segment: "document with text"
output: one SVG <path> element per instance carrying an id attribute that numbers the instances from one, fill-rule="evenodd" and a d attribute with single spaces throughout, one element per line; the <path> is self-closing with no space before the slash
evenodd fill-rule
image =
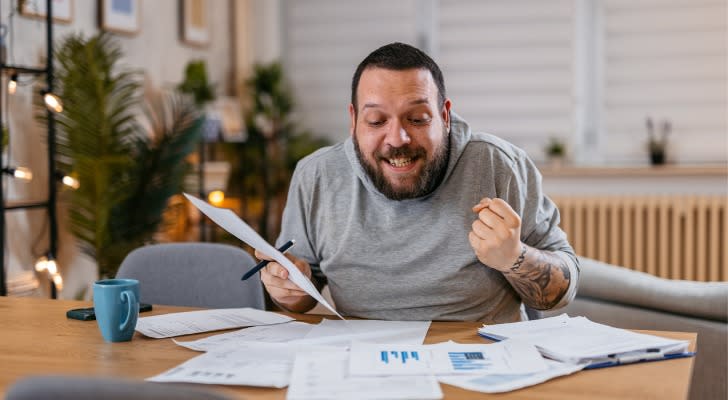
<path id="1" fill-rule="evenodd" d="M 485 325 L 478 330 L 480 335 L 496 340 L 508 338 L 523 340 L 536 346 L 544 356 L 559 361 L 575 364 L 589 363 L 588 368 L 598 365 L 607 366 L 625 364 L 634 362 L 649 361 L 692 354 L 687 352 L 689 341 L 675 340 L 647 334 L 638 333 L 593 322 L 584 317 L 573 317 L 563 314 L 559 316 L 537 320 L 493 325 Z"/>
<path id="2" fill-rule="evenodd" d="M 250 342 L 246 343 L 238 343 L 234 346 L 227 346 L 219 347 L 195 357 L 169 370 L 146 380 L 155 382 L 182 382 L 208 384 L 240 385 L 281 388 L 288 386 L 295 357 L 297 351 L 301 351 L 300 347 L 292 344 Z M 334 351 L 339 349 L 320 346 L 311 346 L 304 350 L 309 351 Z"/>
<path id="3" fill-rule="evenodd" d="M 258 342 L 275 343 L 290 342 L 302 338 L 312 329 L 314 325 L 297 321 L 289 321 L 291 322 L 273 325 L 251 327 L 232 332 L 220 334 L 193 341 L 182 341 L 174 340 L 176 344 L 197 351 L 209 351 L 222 346 L 234 346 L 240 343 L 251 342 Z"/>
<path id="4" fill-rule="evenodd" d="M 487 393 L 499 393 L 511 391 L 538 384 L 560 376 L 568 375 L 581 370 L 585 367 L 585 364 L 571 364 L 559 362 L 551 360 L 544 360 L 547 368 L 539 372 L 527 373 L 496 374 L 476 375 L 446 375 L 438 376 L 438 381 L 447 384 L 469 390 Z"/>
<path id="5" fill-rule="evenodd" d="M 347 320 L 347 321 L 324 319 L 310 330 L 303 339 L 297 341 L 301 344 L 321 344 L 347 347 L 352 341 L 376 343 L 419 344 L 423 342 L 431 323 L 430 321 L 394 321 L 372 320 Z"/>
<path id="6" fill-rule="evenodd" d="M 432 345 L 409 345 L 353 343 L 350 353 L 349 371 L 352 376 L 415 375 L 453 375 L 518 374 L 539 372 L 547 369 L 544 359 L 534 346 L 523 342 L 509 340 L 493 344 L 461 344 L 449 342 Z"/>
<path id="7" fill-rule="evenodd" d="M 440 399 L 444 396 L 434 375 L 404 376 L 385 376 L 371 377 L 351 376 L 348 372 L 349 353 L 344 349 L 336 351 L 298 353 L 295 359 L 290 385 L 287 392 L 287 400 L 337 400 L 342 399 L 355 400 L 362 399 L 373 400 Z"/>
<path id="8" fill-rule="evenodd" d="M 154 338 L 165 338 L 198 333 L 249 326 L 271 325 L 285 323 L 294 319 L 277 313 L 263 311 L 251 308 L 238 308 L 236 309 L 217 309 L 172 313 L 139 318 L 135 329 L 143 335 Z"/>
<path id="9" fill-rule="evenodd" d="M 311 281 L 282 253 L 273 246 L 268 243 L 254 230 L 234 213 L 232 210 L 215 207 L 191 195 L 184 193 L 184 195 L 192 204 L 215 223 L 228 232 L 252 247 L 270 256 L 288 270 L 289 274 L 289 279 L 325 307 L 340 318 L 344 319 L 325 299 L 318 291 Z"/>

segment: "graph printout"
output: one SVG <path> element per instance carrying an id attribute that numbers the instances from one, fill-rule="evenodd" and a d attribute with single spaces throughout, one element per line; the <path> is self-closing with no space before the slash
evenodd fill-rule
<path id="1" fill-rule="evenodd" d="M 547 368 L 544 361 L 537 349 L 533 346 L 525 343 L 513 341 L 506 341 L 493 344 L 471 344 L 443 343 L 435 345 L 398 345 L 394 344 L 382 345 L 363 343 L 352 343 L 349 367 L 350 374 L 354 376 L 389 375 L 459 375 L 538 372 Z"/>

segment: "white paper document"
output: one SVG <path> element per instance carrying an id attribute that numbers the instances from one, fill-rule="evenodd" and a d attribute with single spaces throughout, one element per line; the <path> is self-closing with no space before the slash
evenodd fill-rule
<path id="1" fill-rule="evenodd" d="M 268 312 L 250 308 L 238 308 L 236 309 L 216 309 L 174 313 L 139 318 L 135 329 L 143 335 L 154 338 L 164 338 L 197 333 L 248 326 L 270 325 L 283 323 L 294 320 L 292 318 L 272 312 Z"/>
<path id="2" fill-rule="evenodd" d="M 415 344 L 421 344 L 424 340 L 430 325 L 431 321 L 392 321 L 370 320 L 349 320 L 345 321 L 324 319 L 320 324 L 314 326 L 306 336 L 297 342 L 304 344 L 321 344 L 347 347 L 353 341 L 372 343 Z"/>
<path id="3" fill-rule="evenodd" d="M 192 204 L 213 221 L 222 228 L 250 246 L 270 256 L 288 270 L 290 280 L 328 309 L 343 320 L 343 318 L 323 297 L 308 278 L 304 276 L 301 272 L 286 256 L 264 240 L 263 238 L 241 219 L 232 210 L 215 207 L 191 195 L 184 193 L 184 195 Z"/>
<path id="4" fill-rule="evenodd" d="M 297 339 L 303 338 L 314 326 L 307 323 L 296 321 L 291 321 L 286 323 L 273 325 L 251 327 L 232 332 L 220 334 L 193 341 L 180 341 L 174 340 L 176 344 L 197 351 L 209 351 L 222 346 L 233 346 L 247 342 L 260 342 L 275 343 L 288 342 Z"/>
<path id="5" fill-rule="evenodd" d="M 350 353 L 349 371 L 352 376 L 419 375 L 431 374 L 442 375 L 507 374 L 540 372 L 547 368 L 543 358 L 537 349 L 532 345 L 522 342 L 508 340 L 494 344 L 461 344 L 450 342 L 433 345 L 406 345 L 353 343 Z"/>
<path id="6" fill-rule="evenodd" d="M 488 393 L 499 393 L 511 391 L 538 384 L 560 376 L 568 375 L 583 369 L 585 365 L 563 363 L 551 360 L 545 360 L 548 369 L 538 372 L 523 374 L 497 374 L 461 376 L 454 375 L 442 376 L 438 376 L 439 382 L 470 390 Z"/>
<path id="7" fill-rule="evenodd" d="M 689 341 L 668 339 L 652 335 L 638 333 L 593 322 L 584 317 L 570 318 L 566 313 L 559 316 L 537 320 L 494 325 L 486 325 L 479 329 L 479 334 L 492 339 L 516 338 L 534 344 L 544 356 L 560 361 L 575 364 L 587 364 L 605 366 L 665 358 L 675 354 L 681 354 L 687 351 Z"/>
<path id="8" fill-rule="evenodd" d="M 233 347 L 219 347 L 189 360 L 161 374 L 147 379 L 154 382 L 182 382 L 208 384 L 239 385 L 282 388 L 288 385 L 296 352 L 300 350 L 297 346 L 291 344 L 250 342 L 248 343 L 238 343 Z M 332 351 L 337 349 L 318 346 L 313 346 L 305 350 L 318 351 Z"/>
<path id="9" fill-rule="evenodd" d="M 287 400 L 329 400 L 350 399 L 354 400 L 363 399 L 379 400 L 430 399 L 440 399 L 444 396 L 436 379 L 433 375 L 411 376 L 355 377 L 349 375 L 347 365 L 349 361 L 348 352 L 344 350 L 340 351 L 300 353 L 296 356 L 290 383 L 287 393 Z"/>

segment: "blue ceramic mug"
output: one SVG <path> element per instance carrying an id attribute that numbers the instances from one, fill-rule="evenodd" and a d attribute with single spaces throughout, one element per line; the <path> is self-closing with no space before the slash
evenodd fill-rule
<path id="1" fill-rule="evenodd" d="M 108 342 L 130 341 L 134 333 L 139 313 L 139 281 L 134 279 L 108 279 L 95 282 L 93 288 L 94 309 L 98 326 L 104 339 Z"/>

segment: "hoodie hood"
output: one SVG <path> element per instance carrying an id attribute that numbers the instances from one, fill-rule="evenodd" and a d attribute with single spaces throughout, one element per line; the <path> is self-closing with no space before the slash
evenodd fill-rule
<path id="1" fill-rule="evenodd" d="M 426 198 L 439 189 L 450 177 L 472 135 L 470 128 L 466 121 L 452 111 L 450 113 L 450 131 L 448 137 L 450 148 L 447 168 L 441 183 L 432 192 L 419 198 Z M 344 143 L 344 147 L 345 153 L 355 175 L 362 183 L 368 191 L 384 198 L 386 197 L 376 188 L 371 179 L 361 164 L 357 156 L 352 135 Z"/>

